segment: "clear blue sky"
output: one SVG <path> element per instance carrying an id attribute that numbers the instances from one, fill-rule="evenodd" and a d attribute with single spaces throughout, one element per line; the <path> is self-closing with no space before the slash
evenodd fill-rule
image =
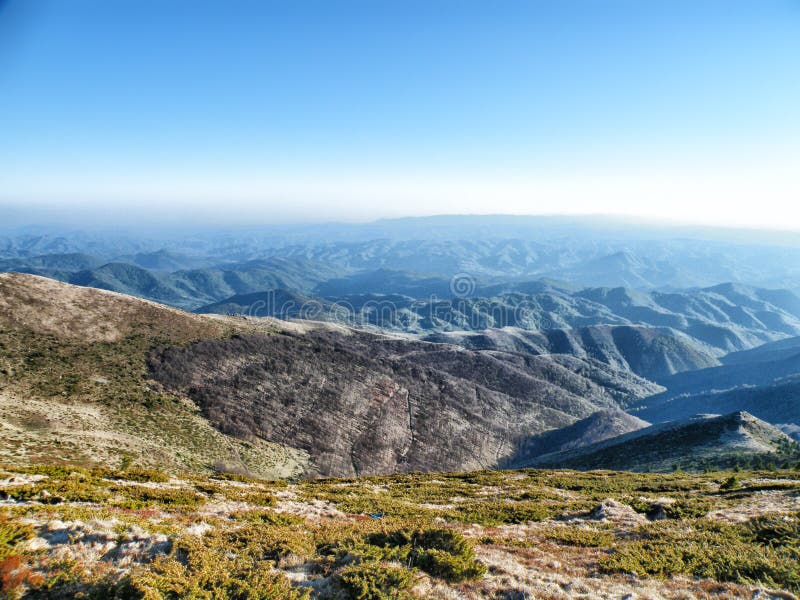
<path id="1" fill-rule="evenodd" d="M 777 225 L 800 226 L 800 211 L 781 212 L 781 204 L 800 197 L 800 0 L 704 1 L 417 1 L 61 0 L 0 0 L 0 204 L 68 207 L 136 205 L 227 218 L 274 220 L 310 218 L 353 218 L 450 212 L 581 212 L 626 213 L 694 221 Z"/>

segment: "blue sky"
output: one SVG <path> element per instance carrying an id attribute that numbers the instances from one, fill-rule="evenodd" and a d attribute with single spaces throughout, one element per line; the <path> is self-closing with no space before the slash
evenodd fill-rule
<path id="1" fill-rule="evenodd" d="M 800 210 L 786 208 L 800 198 L 800 1 L 704 1 L 407 1 L 0 0 L 0 204 L 113 213 L 133 215 L 130 208 L 173 216 L 190 210 L 199 218 L 237 220 L 366 219 L 384 216 L 463 212 L 554 213 L 623 213 L 685 221 L 800 227 Z"/>

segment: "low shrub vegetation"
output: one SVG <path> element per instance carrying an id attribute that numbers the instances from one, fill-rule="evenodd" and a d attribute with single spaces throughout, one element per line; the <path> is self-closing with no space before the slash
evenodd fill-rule
<path id="1" fill-rule="evenodd" d="M 555 527 L 545 532 L 544 537 L 550 541 L 569 546 L 609 548 L 617 538 L 612 532 L 606 531 L 600 531 L 583 527 L 572 527 L 563 526 L 559 527 Z"/>
<path id="2" fill-rule="evenodd" d="M 618 542 L 613 553 L 600 561 L 600 570 L 607 572 L 633 573 L 645 577 L 652 576 L 663 578 L 676 574 L 683 574 L 721 581 L 731 581 L 743 583 L 762 583 L 772 586 L 796 591 L 800 590 L 799 547 L 800 541 L 796 535 L 796 525 L 782 525 L 770 519 L 765 522 L 761 520 L 737 526 L 695 521 L 687 528 L 679 528 L 666 522 L 656 523 L 643 527 L 639 532 L 639 539 Z"/>
<path id="3" fill-rule="evenodd" d="M 414 572 L 401 566 L 389 565 L 376 562 L 367 562 L 347 567 L 337 575 L 338 584 L 348 597 L 354 600 L 407 600 L 413 598 L 409 592 L 414 580 Z"/>
<path id="4" fill-rule="evenodd" d="M 33 528 L 29 525 L 21 523 L 12 519 L 6 514 L 0 513 L 0 560 L 4 560 L 14 554 L 17 545 L 22 542 L 33 538 L 35 535 Z"/>
<path id="5" fill-rule="evenodd" d="M 116 585 L 97 586 L 98 590 L 118 600 L 176 600 L 186 598 L 210 598 L 224 600 L 301 600 L 309 597 L 309 592 L 292 587 L 288 579 L 274 569 L 270 563 L 247 557 L 233 557 L 216 552 L 206 546 L 200 540 L 186 539 L 179 542 L 170 556 L 158 559 L 151 565 L 135 569 Z"/>
<path id="6" fill-rule="evenodd" d="M 0 513 L 0 579 L 3 599 L 64 598 L 158 600 L 184 598 L 233 599 L 408 600 L 430 597 L 446 589 L 488 598 L 512 597 L 543 569 L 542 581 L 553 581 L 564 568 L 574 577 L 621 586 L 619 574 L 637 574 L 639 583 L 657 589 L 673 575 L 687 576 L 670 581 L 689 597 L 709 581 L 731 597 L 751 597 L 755 585 L 800 593 L 800 518 L 796 506 L 800 475 L 793 471 L 684 474 L 587 473 L 531 470 L 508 472 L 413 474 L 288 483 L 257 480 L 243 476 L 173 476 L 132 466 L 118 470 L 41 465 L 22 468 L 2 467 L 1 495 L 10 500 Z M 597 513 L 601 502 L 612 509 Z M 738 485 L 725 485 L 733 477 Z"/>
<path id="7" fill-rule="evenodd" d="M 400 561 L 412 567 L 417 567 L 434 577 L 440 578 L 452 583 L 480 578 L 486 571 L 485 566 L 475 560 L 474 545 L 455 530 L 442 528 L 432 528 L 415 530 L 401 529 L 387 533 L 378 533 L 368 536 L 366 540 L 368 545 L 380 548 L 386 552 L 385 557 Z"/>

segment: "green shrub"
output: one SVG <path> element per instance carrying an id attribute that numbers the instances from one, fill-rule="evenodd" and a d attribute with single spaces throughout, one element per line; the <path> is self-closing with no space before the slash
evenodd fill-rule
<path id="1" fill-rule="evenodd" d="M 0 513 L 0 560 L 3 560 L 12 555 L 17 544 L 35 537 L 35 533 L 33 529 L 30 525 L 13 521 L 6 515 Z"/>
<path id="2" fill-rule="evenodd" d="M 112 595 L 106 596 L 119 600 L 177 600 L 187 598 L 205 598 L 217 600 L 306 600 L 310 592 L 294 588 L 285 576 L 272 570 L 270 566 L 253 563 L 241 563 L 209 553 L 195 552 L 190 555 L 187 565 L 173 557 L 156 559 L 148 568 L 139 567 L 133 570 L 116 586 Z"/>
<path id="3" fill-rule="evenodd" d="M 418 567 L 432 576 L 441 578 L 449 582 L 457 582 L 481 578 L 485 573 L 487 568 L 475 559 L 474 547 L 472 543 L 454 530 L 442 528 L 432 528 L 419 530 L 400 529 L 387 533 L 377 533 L 367 537 L 367 544 L 391 551 L 385 557 L 406 561 L 408 565 Z"/>
<path id="4" fill-rule="evenodd" d="M 155 469 L 133 468 L 118 470 L 105 470 L 95 472 L 98 476 L 109 479 L 144 483 L 148 482 L 157 483 L 167 483 L 170 479 L 169 475 L 161 471 Z"/>
<path id="5" fill-rule="evenodd" d="M 81 597 L 100 600 L 175 600 L 187 598 L 218 600 L 307 600 L 309 591 L 294 588 L 286 577 L 274 568 L 271 558 L 283 552 L 275 543 L 278 537 L 269 526 L 228 532 L 210 533 L 200 538 L 190 535 L 176 539 L 169 555 L 156 558 L 151 563 L 136 565 L 118 582 L 113 575 L 99 577 L 87 571 L 84 565 L 77 564 L 78 568 L 60 567 L 31 594 L 31 598 L 76 597 L 79 589 Z"/>
<path id="6" fill-rule="evenodd" d="M 194 507 L 204 501 L 204 497 L 191 490 L 166 488 L 157 488 L 135 485 L 123 486 L 112 486 L 111 490 L 118 496 L 111 501 L 112 505 L 133 510 L 137 510 L 153 506 L 160 505 L 171 507 Z"/>
<path id="7" fill-rule="evenodd" d="M 445 517 L 450 520 L 470 524 L 477 524 L 487 526 L 492 526 L 504 524 L 523 524 L 529 522 L 538 522 L 557 515 L 566 507 L 558 505 L 546 505 L 539 502 L 529 501 L 515 502 L 493 501 L 475 501 L 446 512 Z"/>
<path id="8" fill-rule="evenodd" d="M 51 477 L 35 484 L 15 487 L 8 490 L 8 494 L 19 501 L 27 501 L 36 500 L 48 504 L 57 504 L 65 502 L 85 502 L 100 503 L 108 499 L 110 494 L 106 483 L 100 480 L 80 472 L 72 472 L 60 480 Z"/>
<path id="9" fill-rule="evenodd" d="M 195 489 L 200 492 L 209 496 L 219 494 L 232 501 L 243 502 L 257 506 L 264 507 L 268 507 L 275 506 L 277 502 L 274 496 L 269 492 L 262 489 L 245 488 L 211 482 L 203 482 L 195 485 Z"/>
<path id="10" fill-rule="evenodd" d="M 337 582 L 352 600 L 404 600 L 412 598 L 408 590 L 412 587 L 414 579 L 414 572 L 404 567 L 391 566 L 378 562 L 370 561 L 351 566 L 344 569 L 337 575 Z"/>
<path id="11" fill-rule="evenodd" d="M 704 517 L 712 508 L 711 502 L 705 498 L 686 498 L 677 500 L 673 503 L 666 503 L 661 507 L 668 518 L 678 519 L 695 518 Z"/>
<path id="12" fill-rule="evenodd" d="M 675 574 L 683 574 L 723 581 L 746 583 L 760 582 L 764 584 L 794 591 L 800 590 L 800 571 L 797 567 L 800 554 L 797 549 L 748 543 L 747 538 L 754 531 L 751 526 L 734 526 L 695 521 L 692 527 L 677 529 L 667 521 L 643 527 L 641 538 L 617 543 L 613 553 L 600 559 L 599 565 L 601 572 L 615 572 L 634 573 L 643 577 L 651 576 L 665 578 Z"/>
<path id="13" fill-rule="evenodd" d="M 15 472 L 36 475 L 45 475 L 49 477 L 60 478 L 65 478 L 71 475 L 79 474 L 85 476 L 89 476 L 90 472 L 86 469 L 70 465 L 33 464 L 27 466 L 14 468 Z"/>
<path id="14" fill-rule="evenodd" d="M 639 514 L 653 515 L 657 512 L 657 508 L 655 505 L 655 501 L 639 497 L 625 497 L 621 500 Z"/>
<path id="15" fill-rule="evenodd" d="M 609 547 L 613 544 L 615 537 L 613 533 L 608 531 L 598 531 L 591 529 L 580 527 L 573 527 L 563 526 L 547 530 L 544 534 L 546 539 L 565 545 L 581 547 Z"/>
<path id="16" fill-rule="evenodd" d="M 747 539 L 760 544 L 772 546 L 800 547 L 800 520 L 796 517 L 773 515 L 764 515 L 750 520 L 745 526 L 744 536 Z"/>
<path id="17" fill-rule="evenodd" d="M 637 497 L 624 497 L 622 501 L 632 507 L 636 512 L 644 514 L 651 518 L 661 515 L 669 519 L 678 519 L 697 518 L 705 516 L 712 508 L 712 504 L 708 499 L 701 497 L 688 497 L 676 499 L 674 502 L 662 502 L 645 498 Z"/>
<path id="18" fill-rule="evenodd" d="M 257 506 L 268 507 L 275 506 L 277 502 L 274 496 L 268 492 L 259 490 L 254 491 L 246 491 L 238 496 L 234 494 L 226 494 L 229 498 Z"/>
<path id="19" fill-rule="evenodd" d="M 241 556 L 249 556 L 256 560 L 267 560 L 276 562 L 289 556 L 312 557 L 316 548 L 313 534 L 302 525 L 284 526 L 272 526 L 256 523 L 249 523 L 238 528 L 211 533 L 202 538 L 205 544 L 222 552 L 234 551 Z"/>
<path id="20" fill-rule="evenodd" d="M 739 478 L 735 475 L 730 475 L 720 486 L 720 490 L 728 491 L 732 490 L 736 490 L 742 487 Z"/>
<path id="21" fill-rule="evenodd" d="M 253 510 L 249 511 L 242 511 L 234 513 L 230 515 L 234 520 L 243 521 L 256 524 L 278 526 L 301 525 L 305 524 L 305 519 L 299 516 L 287 513 L 280 513 L 272 511 L 262 510 Z"/>
<path id="22" fill-rule="evenodd" d="M 335 488 L 320 488 L 320 486 L 309 486 L 308 490 L 300 497 L 305 500 L 321 499 L 334 503 L 339 510 L 351 514 L 367 515 L 375 513 L 382 513 L 385 517 L 398 518 L 427 518 L 431 519 L 441 512 L 420 507 L 416 502 L 409 501 L 404 498 L 397 498 L 387 492 L 376 493 L 360 486 Z"/>
<path id="23" fill-rule="evenodd" d="M 484 565 L 476 561 L 472 550 L 468 555 L 458 554 L 436 549 L 426 549 L 412 553 L 412 563 L 429 574 L 451 583 L 479 579 L 488 572 Z"/>

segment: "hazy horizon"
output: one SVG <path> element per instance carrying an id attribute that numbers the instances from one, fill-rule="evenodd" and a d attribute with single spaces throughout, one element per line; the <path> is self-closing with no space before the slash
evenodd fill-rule
<path id="1" fill-rule="evenodd" d="M 0 207 L 7 223 L 27 213 L 30 219 L 180 221 L 210 223 L 349 221 L 431 214 L 608 214 L 710 225 L 800 230 L 800 86 L 794 58 L 800 54 L 800 5 L 787 1 L 640 3 L 626 1 L 553 3 L 510 2 L 497 7 L 475 2 L 335 3 L 167 2 L 0 0 Z"/>
<path id="2" fill-rule="evenodd" d="M 800 247 L 800 229 L 722 225 L 641 217 L 633 215 L 591 214 L 452 214 L 413 215 L 357 220 L 336 219 L 212 221 L 206 219 L 172 218 L 147 219 L 145 211 L 139 217 L 126 213 L 126 219 L 109 215 L 90 217 L 72 211 L 71 218 L 45 213 L 38 219 L 27 212 L 21 212 L 17 221 L 11 211 L 0 225 L 0 232 L 7 236 L 34 235 L 70 235 L 84 233 L 101 237 L 120 236 L 154 240 L 190 236 L 206 239 L 210 236 L 242 234 L 281 238 L 294 236 L 304 240 L 317 234 L 319 243 L 345 241 L 350 234 L 360 241 L 394 238 L 399 240 L 424 239 L 440 236 L 448 240 L 491 239 L 535 239 L 540 237 L 551 238 L 555 235 L 590 235 L 598 239 L 634 240 L 681 239 L 748 245 Z"/>

